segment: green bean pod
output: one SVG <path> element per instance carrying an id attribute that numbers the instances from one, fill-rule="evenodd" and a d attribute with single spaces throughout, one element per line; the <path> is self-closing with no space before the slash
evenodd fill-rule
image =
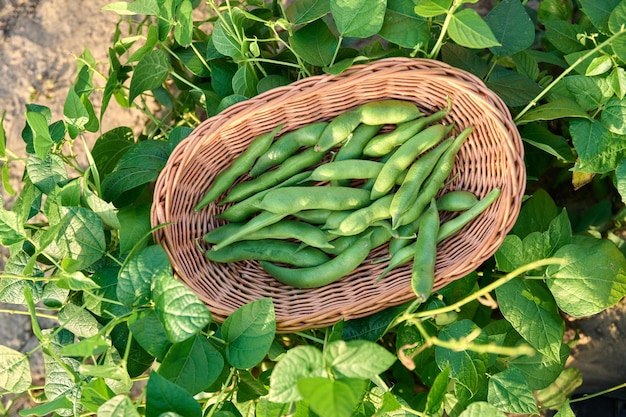
<path id="1" fill-rule="evenodd" d="M 282 163 L 289 157 L 296 153 L 300 148 L 315 145 L 319 139 L 322 132 L 328 124 L 328 122 L 316 122 L 302 127 L 284 134 L 274 141 L 266 152 L 259 156 L 255 163 L 250 170 L 249 175 L 252 177 L 256 177 L 269 169 Z"/>
<path id="2" fill-rule="evenodd" d="M 268 171 L 253 179 L 238 184 L 222 199 L 222 203 L 240 201 L 256 193 L 272 187 L 310 167 L 320 162 L 325 154 L 317 152 L 312 148 L 308 148 L 302 152 L 294 155 L 288 158 L 279 166 L 276 169 Z"/>
<path id="3" fill-rule="evenodd" d="M 266 193 L 272 189 L 292 185 L 300 184 L 302 181 L 307 179 L 311 172 L 306 171 L 294 175 L 286 180 L 275 186 L 259 192 L 250 196 L 245 199 L 230 206 L 215 216 L 218 218 L 224 219 L 234 223 L 242 222 L 250 218 L 259 211 L 258 205 Z"/>
<path id="4" fill-rule="evenodd" d="M 432 199 L 429 206 L 421 217 L 419 228 L 419 232 L 415 243 L 414 258 L 411 274 L 411 285 L 418 301 L 425 302 L 429 297 L 432 292 L 435 276 L 435 266 L 437 255 L 437 238 L 440 225 L 439 213 L 436 204 L 435 199 Z"/>
<path id="5" fill-rule="evenodd" d="M 234 159 L 229 167 L 219 173 L 214 179 L 208 191 L 200 201 L 194 208 L 195 211 L 199 211 L 210 203 L 214 201 L 234 183 L 237 178 L 249 171 L 258 157 L 264 153 L 271 145 L 275 136 L 282 129 L 282 125 L 269 132 L 261 135 L 252 140 L 246 149 Z"/>
<path id="6" fill-rule="evenodd" d="M 460 230 L 483 212 L 497 199 L 500 194 L 500 189 L 496 187 L 492 190 L 475 205 L 470 209 L 462 213 L 458 216 L 445 222 L 440 225 L 436 240 L 437 244 Z M 415 240 L 413 242 L 397 250 L 391 257 L 388 265 L 379 278 L 380 279 L 393 269 L 409 262 L 413 259 L 415 252 Z"/>
<path id="7" fill-rule="evenodd" d="M 437 199 L 437 206 L 440 211 L 445 211 L 454 212 L 467 210 L 471 208 L 479 201 L 475 194 L 471 192 L 463 190 L 454 190 L 446 193 Z"/>
<path id="8" fill-rule="evenodd" d="M 260 209 L 279 214 L 287 215 L 295 213 L 302 210 L 319 209 L 338 210 L 344 210 L 357 209 L 370 204 L 369 191 L 351 187 L 328 187 L 324 186 L 308 187 L 291 186 L 274 189 L 268 192 L 259 205 Z"/>
<path id="9" fill-rule="evenodd" d="M 328 255 L 321 250 L 311 247 L 302 247 L 297 243 L 282 240 L 267 239 L 263 240 L 245 240 L 234 242 L 227 247 L 217 250 L 208 250 L 205 254 L 209 260 L 222 263 L 231 262 L 236 262 L 244 260 L 258 260 L 269 261 L 287 264 L 299 267 L 310 267 L 319 265 L 325 263 L 330 259 Z"/>
<path id="10" fill-rule="evenodd" d="M 352 133 L 360 123 L 360 115 L 358 108 L 340 114 L 330 121 L 321 134 L 319 140 L 314 146 L 315 151 L 323 153 L 340 144 L 348 139 Z"/>
<path id="11" fill-rule="evenodd" d="M 277 222 L 246 234 L 241 240 L 289 239 L 296 239 L 309 246 L 319 248 L 327 248 L 332 247 L 327 238 L 326 234 L 319 228 L 308 223 L 287 219 L 282 219 Z M 243 227 L 246 224 L 236 223 L 227 223 L 205 234 L 204 239 L 207 242 L 216 244 L 234 233 L 237 233 L 239 228 Z"/>
<path id="12" fill-rule="evenodd" d="M 218 243 L 212 247 L 212 250 L 218 250 L 236 241 L 245 240 L 246 236 L 264 227 L 277 222 L 286 216 L 282 214 L 278 214 L 266 211 L 263 211 L 247 222 L 242 224 L 237 230 L 227 236 Z"/>
<path id="13" fill-rule="evenodd" d="M 263 269 L 277 280 L 283 284 L 298 288 L 318 288 L 336 281 L 351 273 L 355 269 L 367 258 L 371 246 L 370 235 L 369 233 L 359 238 L 352 246 L 323 264 L 314 267 L 296 268 L 283 267 L 267 261 L 261 261 L 260 263 Z"/>
<path id="14" fill-rule="evenodd" d="M 368 102 L 362 105 L 358 109 L 360 116 L 360 120 L 363 124 L 372 125 L 398 124 L 413 120 L 424 115 L 414 103 L 405 100 L 391 99 Z"/>
<path id="15" fill-rule="evenodd" d="M 396 225 L 401 215 L 412 206 L 420 192 L 421 187 L 436 165 L 438 161 L 445 152 L 452 142 L 450 137 L 436 146 L 432 151 L 428 152 L 422 157 L 413 162 L 400 186 L 394 194 L 390 207 L 390 216 L 392 220 L 392 228 Z"/>
<path id="16" fill-rule="evenodd" d="M 404 123 L 397 126 L 397 128 L 390 132 L 382 133 L 373 137 L 363 148 L 362 155 L 370 157 L 379 157 L 387 154 L 397 147 L 401 145 L 416 134 L 432 123 L 442 120 L 448 113 L 447 108 L 436 112 L 428 116 Z"/>
<path id="17" fill-rule="evenodd" d="M 469 126 L 456 136 L 450 146 L 438 161 L 433 171 L 424 184 L 419 195 L 412 206 L 407 210 L 401 214 L 394 228 L 410 223 L 417 220 L 432 198 L 434 198 L 443 186 L 446 179 L 453 170 L 456 156 L 466 139 L 473 130 L 473 126 Z"/>
<path id="18" fill-rule="evenodd" d="M 435 124 L 420 132 L 400 146 L 386 162 L 378 175 L 371 191 L 371 199 L 374 200 L 388 193 L 393 187 L 397 181 L 397 177 L 411 165 L 419 155 L 438 144 L 452 129 L 452 125 Z"/>
<path id="19" fill-rule="evenodd" d="M 363 231 L 379 220 L 388 219 L 390 215 L 389 207 L 394 194 L 389 194 L 374 201 L 370 204 L 353 212 L 343 219 L 337 228 L 330 230 L 331 233 L 344 236 L 357 234 Z"/>
<path id="20" fill-rule="evenodd" d="M 352 133 L 346 141 L 342 145 L 337 152 L 334 158 L 334 161 L 339 161 L 349 159 L 357 159 L 362 157 L 364 148 L 368 143 L 380 129 L 383 125 L 372 125 L 360 124 Z"/>
<path id="21" fill-rule="evenodd" d="M 292 216 L 302 221 L 315 225 L 321 225 L 325 224 L 328 218 L 334 211 L 326 209 L 312 209 L 310 210 L 303 210 L 293 213 L 292 212 Z"/>
<path id="22" fill-rule="evenodd" d="M 345 160 L 328 162 L 320 165 L 313 170 L 308 180 L 317 181 L 332 181 L 348 179 L 365 179 L 374 178 L 378 175 L 384 164 L 381 162 L 369 160 L 357 159 L 347 159 Z"/>

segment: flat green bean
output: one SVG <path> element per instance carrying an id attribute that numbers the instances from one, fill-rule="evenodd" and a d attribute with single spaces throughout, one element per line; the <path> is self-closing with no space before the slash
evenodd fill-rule
<path id="1" fill-rule="evenodd" d="M 247 235 L 264 227 L 277 222 L 282 219 L 286 215 L 271 213 L 273 212 L 263 211 L 247 222 L 243 224 L 235 231 L 227 236 L 218 243 L 212 247 L 212 250 L 218 250 L 234 242 L 245 239 Z"/>
<path id="2" fill-rule="evenodd" d="M 229 167 L 219 173 L 214 179 L 209 189 L 202 199 L 198 202 L 194 208 L 195 211 L 199 211 L 206 206 L 217 199 L 223 193 L 234 183 L 236 179 L 247 172 L 252 166 L 258 157 L 266 151 L 270 146 L 274 138 L 282 128 L 282 124 L 269 132 L 261 135 L 252 140 L 246 149 L 234 159 Z"/>
<path id="3" fill-rule="evenodd" d="M 328 255 L 321 250 L 311 247 L 302 247 L 298 243 L 282 240 L 264 239 L 266 240 L 246 240 L 234 242 L 227 247 L 217 250 L 208 250 L 205 254 L 209 260 L 222 263 L 229 262 L 236 262 L 244 260 L 260 260 L 276 262 L 301 267 L 310 267 L 319 265 L 325 263 L 330 259 Z"/>
<path id="4" fill-rule="evenodd" d="M 434 199 L 432 199 L 429 206 L 421 217 L 417 238 L 415 243 L 414 258 L 411 274 L 411 285 L 418 301 L 425 302 L 429 297 L 432 292 L 435 276 L 435 266 L 437 255 L 437 238 L 440 225 L 439 213 Z"/>
<path id="5" fill-rule="evenodd" d="M 347 210 L 360 208 L 370 204 L 369 191 L 351 187 L 336 187 L 327 186 L 306 187 L 292 186 L 274 189 L 268 192 L 259 205 L 260 209 L 279 214 L 292 214 L 302 210 L 320 209 L 339 210 Z"/>
<path id="6" fill-rule="evenodd" d="M 365 124 L 372 125 L 397 124 L 403 123 L 423 116 L 424 115 L 414 103 L 405 100 L 391 99 L 374 101 L 363 104 L 358 109 L 360 116 L 360 121 Z"/>

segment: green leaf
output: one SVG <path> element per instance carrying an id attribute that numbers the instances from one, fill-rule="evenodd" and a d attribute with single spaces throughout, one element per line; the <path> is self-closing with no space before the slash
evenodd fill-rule
<path id="1" fill-rule="evenodd" d="M 176 18 L 177 22 L 174 31 L 175 40 L 182 46 L 187 46 L 191 44 L 193 32 L 193 6 L 190 0 L 184 0 L 176 7 Z"/>
<path id="2" fill-rule="evenodd" d="M 566 245 L 571 243 L 572 239 L 572 229 L 568 214 L 566 209 L 562 209 L 558 216 L 554 217 L 550 223 L 547 234 L 548 234 L 551 250 L 550 254 L 552 257 L 557 250 Z"/>
<path id="3" fill-rule="evenodd" d="M 505 417 L 507 415 L 494 406 L 486 402 L 479 401 L 469 404 L 459 415 L 459 417 Z"/>
<path id="4" fill-rule="evenodd" d="M 300 379 L 297 384 L 298 389 L 302 394 L 304 400 L 315 413 L 321 416 L 328 417 L 350 417 L 362 398 L 366 387 L 366 381 L 357 379 L 347 379 L 333 380 L 321 377 L 311 377 Z"/>
<path id="5" fill-rule="evenodd" d="M 570 132 L 573 144 L 578 154 L 578 159 L 574 168 L 579 171 L 595 173 L 606 173 L 615 169 L 618 165 L 626 156 L 626 142 L 621 137 L 611 133 L 600 121 L 576 120 L 570 123 Z"/>
<path id="6" fill-rule="evenodd" d="M 561 409 L 566 404 L 577 389 L 582 385 L 583 381 L 582 372 L 577 368 L 569 367 L 564 369 L 557 379 L 547 387 L 536 392 L 537 401 L 541 404 L 543 409 Z"/>
<path id="7" fill-rule="evenodd" d="M 559 361 L 564 329 L 564 323 L 558 312 L 557 306 L 551 294 L 543 284 L 536 281 L 516 278 L 495 289 L 501 312 L 506 320 L 510 322 L 517 332 L 535 349 L 553 361 Z"/>
<path id="8" fill-rule="evenodd" d="M 81 131 L 83 131 L 90 119 L 90 115 L 87 109 L 83 103 L 80 97 L 73 88 L 69 88 L 64 105 L 63 110 L 64 117 L 67 124 L 68 130 L 71 138 L 75 138 Z"/>
<path id="9" fill-rule="evenodd" d="M 324 350 L 324 359 L 327 367 L 336 378 L 347 378 L 370 379 L 382 373 L 392 366 L 396 362 L 396 357 L 384 348 L 377 344 L 366 340 L 358 340 L 348 341 L 338 340 L 327 345 Z M 376 358 L 376 361 L 372 361 L 371 358 Z"/>
<path id="10" fill-rule="evenodd" d="M 143 349 L 159 361 L 162 362 L 171 345 L 164 328 L 155 310 L 151 309 L 145 309 L 135 312 L 129 319 L 128 326 L 134 338 Z"/>
<path id="11" fill-rule="evenodd" d="M 611 45 L 613 51 L 619 60 L 626 63 L 626 34 L 623 34 L 614 39 Z"/>
<path id="12" fill-rule="evenodd" d="M 414 9 L 416 14 L 426 18 L 439 16 L 447 13 L 451 7 L 453 2 L 452 0 L 418 0 L 416 5 Z"/>
<path id="13" fill-rule="evenodd" d="M 132 400 L 126 395 L 120 394 L 107 401 L 98 408 L 97 415 L 99 417 L 141 417 L 134 405 Z"/>
<path id="14" fill-rule="evenodd" d="M 483 59 L 477 55 L 475 51 L 463 47 L 452 43 L 445 43 L 441 50 L 441 56 L 443 61 L 457 68 L 465 70 L 473 74 L 482 79 L 490 72 L 490 65 Z"/>
<path id="15" fill-rule="evenodd" d="M 243 63 L 233 76 L 232 80 L 234 93 L 240 95 L 250 98 L 256 95 L 257 90 L 258 78 L 253 66 L 249 63 Z"/>
<path id="16" fill-rule="evenodd" d="M 269 400 L 278 403 L 287 403 L 301 400 L 302 396 L 298 390 L 297 384 L 300 379 L 315 377 L 324 377 L 326 374 L 323 355 L 319 349 L 313 346 L 307 346 L 301 345 L 287 351 L 279 360 L 276 364 L 270 376 L 270 381 Z"/>
<path id="17" fill-rule="evenodd" d="M 488 48 L 501 45 L 494 35 L 489 27 L 476 11 L 470 8 L 466 8 L 454 13 L 451 18 L 448 30 L 448 34 L 453 41 L 462 46 L 469 48 L 477 49 Z"/>
<path id="18" fill-rule="evenodd" d="M 534 232 L 530 232 L 523 240 L 515 235 L 508 235 L 504 240 L 502 244 L 498 249 L 495 256 L 498 269 L 504 272 L 510 272 L 524 265 L 544 258 L 548 256 L 550 252 L 550 245 L 548 233 Z"/>
<path id="19" fill-rule="evenodd" d="M 439 369 L 444 369 L 449 366 L 450 370 L 450 377 L 458 380 L 470 393 L 474 394 L 478 391 L 481 384 L 486 378 L 486 372 L 489 359 L 489 354 L 485 353 L 479 353 L 468 349 L 460 350 L 451 350 L 443 347 L 437 346 L 435 350 L 435 358 Z M 480 345 L 483 345 L 489 342 L 486 334 L 474 323 L 467 319 L 463 319 L 446 326 L 441 330 L 438 337 L 443 341 L 450 342 L 458 341 L 472 334 L 472 343 Z"/>
<path id="20" fill-rule="evenodd" d="M 46 416 L 50 415 L 50 414 L 60 410 L 69 411 L 72 406 L 72 403 L 68 397 L 60 396 L 49 401 L 37 406 L 30 408 L 26 411 L 20 411 L 20 415 L 25 415 Z"/>
<path id="21" fill-rule="evenodd" d="M 22 222 L 21 222 L 17 213 L 7 210 L 0 206 L 0 244 L 7 247 L 23 242 L 26 237 L 24 228 Z"/>
<path id="22" fill-rule="evenodd" d="M 581 51 L 585 48 L 585 45 L 579 41 L 578 36 L 585 33 L 585 30 L 583 26 L 559 20 L 553 20 L 551 21 L 545 22 L 545 37 L 556 49 L 565 54 L 569 54 Z"/>
<path id="23" fill-rule="evenodd" d="M 572 163 L 575 161 L 576 157 L 568 141 L 562 136 L 556 135 L 553 133 L 546 127 L 541 124 L 535 123 L 530 123 L 521 130 L 521 135 L 524 141 L 563 161 Z"/>
<path id="24" fill-rule="evenodd" d="M 82 200 L 84 205 L 95 213 L 101 220 L 106 228 L 115 230 L 119 230 L 121 226 L 117 216 L 117 211 L 114 205 L 105 201 L 99 197 L 92 191 L 87 188 L 83 190 Z"/>
<path id="25" fill-rule="evenodd" d="M 267 395 L 268 391 L 264 383 L 254 377 L 249 371 L 243 370 L 239 370 L 237 373 L 237 386 L 238 390 L 237 395 L 237 400 L 240 402 L 244 402 L 256 400 L 263 396 Z"/>
<path id="26" fill-rule="evenodd" d="M 104 178 L 101 185 L 104 199 L 108 201 L 114 201 L 125 193 L 135 188 L 148 183 L 154 181 L 167 162 L 168 157 L 167 142 L 158 140 L 147 140 L 136 144 L 121 157 L 114 171 Z"/>
<path id="27" fill-rule="evenodd" d="M 523 374 L 520 370 L 513 368 L 508 368 L 490 377 L 489 381 L 488 396 L 488 402 L 504 412 L 516 414 L 539 414 L 539 410 L 535 401 L 532 390 L 528 386 Z"/>
<path id="28" fill-rule="evenodd" d="M 488 87 L 501 97 L 507 105 L 511 107 L 525 105 L 532 101 L 543 90 L 538 84 L 523 74 L 503 68 L 496 68 L 491 74 L 486 83 Z"/>
<path id="29" fill-rule="evenodd" d="M 61 212 L 62 218 L 54 241 L 48 246 L 47 251 L 55 256 L 59 258 L 65 258 L 64 263 L 66 272 L 72 272 L 84 269 L 92 265 L 97 261 L 102 258 L 106 249 L 106 241 L 102 223 L 99 217 L 94 213 L 88 209 L 81 207 L 61 207 Z"/>
<path id="30" fill-rule="evenodd" d="M 222 326 L 222 333 L 226 346 L 226 357 L 229 363 L 236 368 L 243 369 L 248 369 L 260 363 L 269 351 L 276 332 L 276 321 L 273 303 L 270 298 L 263 298 L 242 306 L 230 315 L 224 322 Z"/>
<path id="31" fill-rule="evenodd" d="M 579 2 L 583 10 L 595 27 L 603 33 L 608 34 L 609 32 L 609 21 L 611 13 L 619 4 L 621 0 L 580 0 Z"/>
<path id="32" fill-rule="evenodd" d="M 145 204 L 136 206 L 134 205 L 121 208 L 118 213 L 118 217 L 120 224 L 120 242 L 119 246 L 120 254 L 126 254 L 136 247 L 139 248 L 147 245 L 150 239 L 146 239 L 151 229 L 150 216 L 150 204 Z"/>
<path id="33" fill-rule="evenodd" d="M 615 304 L 626 295 L 626 260 L 621 252 L 610 241 L 594 239 L 583 245 L 579 244 L 572 244 L 563 246 L 555 253 L 555 257 L 564 258 L 569 262 L 562 266 L 550 265 L 547 270 L 547 284 L 554 296 L 559 307 L 565 312 L 574 316 L 585 316 L 595 314 Z"/>
<path id="34" fill-rule="evenodd" d="M 211 322 L 211 316 L 209 310 L 185 284 L 171 276 L 160 275 L 154 280 L 153 299 L 156 305 L 157 312 L 169 339 L 172 343 L 179 343 L 185 341 L 199 332 Z"/>
<path id="35" fill-rule="evenodd" d="M 153 371 L 150 375 L 146 388 L 146 417 L 159 417 L 163 414 L 169 412 L 174 412 L 182 416 L 189 417 L 202 417 L 202 411 L 200 403 L 196 401 L 192 395 L 182 388 Z"/>
<path id="36" fill-rule="evenodd" d="M 130 2 L 124 2 L 120 1 L 107 4 L 102 9 L 102 10 L 115 12 L 121 15 L 133 15 L 137 14 L 150 15 L 158 15 L 159 13 L 158 0 L 135 0 Z"/>
<path id="37" fill-rule="evenodd" d="M 570 405 L 570 403 L 568 399 L 553 417 L 576 417 L 576 416 Z"/>
<path id="38" fill-rule="evenodd" d="M 600 55 L 599 57 L 593 58 L 589 65 L 586 69 L 585 76 L 592 76 L 601 75 L 607 72 L 613 68 L 613 62 L 610 55 Z"/>
<path id="39" fill-rule="evenodd" d="M 38 112 L 28 111 L 25 116 L 28 125 L 32 131 L 34 136 L 33 139 L 33 144 L 36 156 L 42 159 L 46 158 L 49 154 L 54 144 L 48 126 L 48 122 L 45 116 Z"/>
<path id="40" fill-rule="evenodd" d="M 295 25 L 302 24 L 306 24 L 318 19 L 330 13 L 330 0 L 301 0 L 299 1 L 291 2 L 287 7 L 285 11 L 286 16 L 289 20 L 289 21 Z"/>
<path id="41" fill-rule="evenodd" d="M 426 403 L 426 413 L 429 415 L 434 415 L 440 410 L 445 398 L 450 381 L 449 374 L 450 376 L 450 371 L 449 367 L 446 367 L 438 374 L 428 392 Z"/>
<path id="42" fill-rule="evenodd" d="M 97 320 L 85 309 L 73 303 L 67 303 L 59 310 L 58 319 L 62 327 L 70 331 L 79 338 L 89 338 L 97 334 L 101 327 Z"/>
<path id="43" fill-rule="evenodd" d="M 382 26 L 387 2 L 386 0 L 330 0 L 330 9 L 334 18 L 339 33 L 344 37 L 351 37 L 366 38 L 379 32 Z"/>
<path id="44" fill-rule="evenodd" d="M 538 17 L 540 22 L 544 23 L 550 20 L 558 20 L 569 21 L 573 16 L 573 5 L 572 0 L 544 0 L 540 2 L 538 9 Z"/>
<path id="45" fill-rule="evenodd" d="M 491 52 L 498 56 L 509 56 L 528 48 L 533 44 L 535 37 L 535 27 L 525 8 L 519 0 L 503 0 L 494 7 L 485 17 L 485 21 L 501 46 L 495 46 L 490 48 Z"/>
<path id="46" fill-rule="evenodd" d="M 197 394 L 204 390 L 216 381 L 220 375 L 224 366 L 224 361 L 222 356 L 218 350 L 210 344 L 206 337 L 198 334 L 185 341 L 172 345 L 162 362 L 158 370 L 159 374 L 174 383 L 183 388 L 193 395 Z"/>
<path id="47" fill-rule="evenodd" d="M 131 78 L 129 94 L 129 102 L 133 102 L 135 98 L 147 90 L 151 90 L 161 86 L 163 82 L 167 79 L 170 67 L 169 58 L 166 51 L 160 49 L 155 49 L 148 53 L 142 58 L 139 61 L 135 67 Z"/>
<path id="48" fill-rule="evenodd" d="M 520 73 L 526 76 L 531 80 L 536 81 L 540 78 L 539 65 L 537 59 L 530 54 L 529 51 L 522 51 L 512 55 L 511 57 L 515 66 L 515 70 Z"/>
<path id="49" fill-rule="evenodd" d="M 584 109 L 579 106 L 576 102 L 566 98 L 560 98 L 534 108 L 525 114 L 518 120 L 518 124 L 523 124 L 536 121 L 545 120 L 553 120 L 571 117 L 576 118 L 585 118 L 590 120 L 592 119 Z"/>
<path id="50" fill-rule="evenodd" d="M 563 344 L 561 350 L 561 357 L 560 361 L 554 361 L 541 354 L 537 353 L 531 356 L 519 356 L 511 359 L 509 363 L 511 367 L 520 370 L 524 376 L 528 388 L 532 390 L 539 390 L 545 388 L 553 382 L 560 374 L 564 368 L 570 352 L 569 346 Z"/>
<path id="51" fill-rule="evenodd" d="M 607 102 L 599 117 L 603 125 L 611 132 L 620 135 L 626 135 L 626 99 L 619 99 L 616 96 Z"/>
<path id="52" fill-rule="evenodd" d="M 99 174 L 101 178 L 105 178 L 109 173 L 113 171 L 118 162 L 121 158 L 134 144 L 134 135 L 132 129 L 125 126 L 121 126 L 108 131 L 101 135 L 95 142 L 91 151 L 92 156 L 94 160 Z"/>
<path id="53" fill-rule="evenodd" d="M 513 233 L 522 239 L 529 234 L 533 232 L 543 232 L 548 230 L 552 219 L 558 215 L 558 209 L 554 201 L 548 193 L 543 189 L 537 189 L 529 199 L 525 201 L 521 209 L 516 223 L 513 229 Z"/>
<path id="54" fill-rule="evenodd" d="M 622 202 L 626 202 L 626 160 L 622 160 L 617 166 L 615 172 L 615 177 L 616 187 L 621 197 Z"/>
<path id="55" fill-rule="evenodd" d="M 610 14 L 608 22 L 608 27 L 611 33 L 616 33 L 620 32 L 626 23 L 626 3 L 622 1 L 616 6 Z"/>
<path id="56" fill-rule="evenodd" d="M 132 63 L 138 61 L 149 52 L 153 50 L 158 41 L 158 34 L 157 27 L 153 25 L 149 25 L 146 37 L 145 44 L 133 52 L 128 59 L 127 63 Z"/>
<path id="57" fill-rule="evenodd" d="M 607 80 L 611 87 L 615 95 L 621 100 L 626 96 L 626 69 L 619 67 L 615 67 L 611 73 L 607 78 Z"/>
<path id="58" fill-rule="evenodd" d="M 342 338 L 347 341 L 358 339 L 362 339 L 372 341 L 376 341 L 384 335 L 396 317 L 405 311 L 406 307 L 404 304 L 399 306 L 388 308 L 374 314 L 361 318 L 353 319 L 346 321 L 343 327 Z"/>
<path id="59" fill-rule="evenodd" d="M 27 355 L 2 345 L 0 345 L 0 388 L 10 393 L 20 393 L 25 391 L 30 387 L 32 380 L 30 366 Z"/>
<path id="60" fill-rule="evenodd" d="M 161 245 L 151 245 L 141 250 L 125 262 L 119 273 L 117 289 L 117 299 L 129 307 L 136 307 L 144 305 L 149 302 L 151 294 L 153 282 L 158 279 L 172 277 L 172 270 L 167 255 Z"/>
<path id="61" fill-rule="evenodd" d="M 310 23 L 295 31 L 290 40 L 291 45 L 296 53 L 305 61 L 310 64 L 318 66 L 326 66 L 331 64 L 336 49 L 339 43 L 322 18 Z"/>
<path id="62" fill-rule="evenodd" d="M 53 277 L 58 278 L 57 283 L 58 287 L 63 289 L 67 289 L 75 291 L 80 291 L 91 290 L 99 288 L 98 284 L 95 283 L 92 279 L 88 277 L 80 271 L 76 271 L 71 273 L 65 272 L 67 271 L 59 270 Z"/>
<path id="63" fill-rule="evenodd" d="M 610 96 L 608 91 L 604 91 L 609 89 L 605 87 L 602 79 L 598 77 L 590 77 L 582 75 L 572 75 L 564 78 L 562 82 L 568 92 L 585 111 L 591 111 L 600 107 L 609 100 Z"/>
<path id="64" fill-rule="evenodd" d="M 6 113 L 4 110 L 0 116 L 0 158 L 4 158 L 6 155 L 6 132 L 4 126 L 4 122 Z"/>
<path id="65" fill-rule="evenodd" d="M 415 14 L 413 3 L 402 0 L 387 0 L 387 9 L 385 13 L 383 24 L 378 34 L 384 39 L 399 46 L 412 49 L 419 45 L 425 50 L 429 41 L 430 35 L 430 29 L 428 21 L 424 18 Z"/>
<path id="66" fill-rule="evenodd" d="M 231 57 L 236 61 L 242 60 L 245 56 L 246 49 L 243 40 L 237 37 L 237 33 L 234 28 L 235 26 L 230 14 L 225 14 L 222 15 L 225 19 L 219 19 L 215 25 L 214 25 L 211 39 L 216 50 L 222 55 Z"/>
<path id="67" fill-rule="evenodd" d="M 26 162 L 26 170 L 31 181 L 43 194 L 48 194 L 58 185 L 64 185 L 69 179 L 63 160 L 60 156 L 53 154 L 47 154 L 44 158 L 40 158 L 34 155 L 30 155 Z"/>
<path id="68" fill-rule="evenodd" d="M 77 342 L 69 345 L 63 346 L 60 352 L 64 356 L 71 356 L 88 357 L 94 355 L 98 355 L 106 351 L 111 346 L 99 333 Z"/>

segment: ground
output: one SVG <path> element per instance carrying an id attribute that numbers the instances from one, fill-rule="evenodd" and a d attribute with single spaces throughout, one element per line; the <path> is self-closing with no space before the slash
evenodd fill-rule
<path id="1" fill-rule="evenodd" d="M 20 136 L 24 123 L 25 103 L 35 103 L 49 106 L 55 119 L 61 118 L 66 92 L 75 75 L 75 58 L 87 47 L 101 65 L 100 70 L 106 72 L 107 50 L 111 45 L 118 15 L 100 10 L 110 0 L 0 0 L 0 115 L 5 112 L 4 126 L 7 134 L 9 148 L 22 154 L 23 146 Z M 571 321 L 572 334 L 578 332 L 579 342 L 573 349 L 569 364 L 580 368 L 583 372 L 585 383 L 581 391 L 592 392 L 626 382 L 626 365 L 622 359 L 624 354 L 623 338 L 626 333 L 626 323 L 623 319 L 626 312 L 626 302 L 593 317 Z M 28 316 L 0 313 L 0 344 L 24 351 L 32 350 L 38 341 L 31 335 L 30 322 Z M 140 114 L 120 108 L 114 104 L 108 110 L 102 127 L 103 131 L 122 125 L 135 127 L 140 130 L 143 123 Z M 18 187 L 22 170 L 18 163 L 12 169 L 14 187 Z M 43 371 L 40 362 L 33 362 L 33 373 L 36 380 L 42 377 Z M 87 137 L 88 141 L 96 139 L 93 135 Z M 0 303 L 0 310 L 8 307 Z M 11 204 L 9 197 L 4 204 Z"/>

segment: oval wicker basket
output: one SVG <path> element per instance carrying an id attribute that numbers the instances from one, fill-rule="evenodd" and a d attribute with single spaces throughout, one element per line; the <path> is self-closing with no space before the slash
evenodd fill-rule
<path id="1" fill-rule="evenodd" d="M 471 191 L 482 197 L 494 187 L 502 187 L 501 196 L 489 209 L 459 232 L 438 245 L 435 291 L 475 270 L 496 251 L 518 216 L 526 180 L 521 138 L 504 103 L 475 76 L 438 61 L 422 59 L 391 58 L 353 67 L 338 75 L 313 76 L 273 90 L 232 106 L 203 122 L 174 151 L 156 183 L 151 216 L 152 225 L 169 224 L 155 232 L 155 238 L 167 252 L 177 277 L 187 284 L 207 305 L 216 321 L 222 321 L 240 306 L 260 298 L 269 297 L 274 301 L 278 333 L 332 325 L 341 319 L 359 318 L 414 299 L 410 283 L 410 264 L 397 268 L 376 284 L 375 280 L 388 263 L 365 262 L 349 276 L 322 288 L 302 290 L 280 284 L 262 270 L 257 262 L 248 261 L 224 264 L 208 261 L 199 246 L 205 233 L 222 223 L 213 217 L 226 207 L 213 204 L 196 214 L 193 209 L 215 177 L 257 136 L 283 124 L 282 133 L 319 120 L 328 120 L 349 109 L 372 100 L 393 98 L 413 101 L 427 114 L 446 106 L 448 96 L 452 101 L 452 111 L 444 122 L 454 122 L 457 132 L 471 123 L 475 129 L 458 154 L 448 189 L 461 189 Z M 376 259 L 386 254 L 386 246 L 373 251 L 368 259 Z"/>

